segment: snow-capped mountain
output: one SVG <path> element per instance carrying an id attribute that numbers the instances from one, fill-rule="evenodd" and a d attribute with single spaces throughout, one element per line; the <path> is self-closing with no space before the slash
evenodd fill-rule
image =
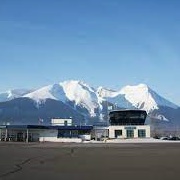
<path id="1" fill-rule="evenodd" d="M 179 107 L 160 96 L 146 85 L 144 84 L 140 84 L 136 86 L 128 86 L 124 87 L 118 91 L 112 90 L 106 88 L 100 87 L 96 90 L 88 85 L 81 81 L 69 80 L 71 81 L 66 81 L 56 84 L 44 87 L 31 93 L 25 95 L 24 97 L 27 97 L 36 101 L 38 105 L 44 102 L 48 99 L 51 99 L 63 102 L 68 105 L 70 101 L 71 107 L 75 110 L 80 110 L 81 114 L 87 115 L 91 117 L 95 117 L 102 121 L 107 118 L 108 108 L 110 107 L 111 110 L 115 109 L 124 108 L 142 109 L 148 111 L 146 112 L 151 113 L 155 110 L 157 110 L 161 107 L 167 107 L 175 109 Z M 157 118 L 156 119 L 161 120 L 167 121 L 167 118 L 162 114 L 157 114 L 152 116 Z M 87 110 L 84 114 L 79 107 L 80 107 Z M 165 118 L 158 118 L 160 116 Z"/>
<path id="2" fill-rule="evenodd" d="M 26 94 L 31 92 L 33 90 L 21 89 L 13 89 L 15 90 L 10 90 L 6 92 L 1 92 L 0 95 L 0 102 L 3 102 L 11 100 L 17 98 L 21 97 Z"/>
<path id="3" fill-rule="evenodd" d="M 93 88 L 81 81 L 70 80 L 69 81 L 65 81 L 57 84 L 46 86 L 34 91 L 28 90 L 14 90 L 3 93 L 0 94 L 0 102 L 7 101 L 16 98 L 22 97 L 26 97 L 32 99 L 38 103 L 42 103 L 47 99 L 51 99 L 64 102 L 65 103 L 69 102 L 73 102 L 75 106 L 80 106 L 88 110 L 89 114 L 92 116 L 96 116 L 95 112 L 97 109 L 102 110 L 102 102 L 105 101 L 111 103 L 120 108 L 136 108 L 145 110 L 149 112 L 159 108 L 160 106 L 169 107 L 175 109 L 179 107 L 159 95 L 146 85 L 144 84 L 140 84 L 136 86 L 126 86 L 118 91 L 112 90 L 106 88 L 100 87 L 96 89 Z"/>
<path id="4" fill-rule="evenodd" d="M 95 112 L 96 110 L 99 106 L 98 102 L 98 98 L 94 89 L 83 82 L 81 81 L 66 81 L 60 84 L 62 87 L 68 100 L 71 101 L 75 102 L 75 105 L 79 105 L 88 110 L 91 116 L 96 116 Z"/>
<path id="5" fill-rule="evenodd" d="M 108 89 L 101 87 L 100 86 L 97 90 L 97 93 L 99 98 L 101 102 L 104 101 L 105 101 L 114 105 L 113 107 L 114 109 L 119 108 L 134 108 L 134 106 L 132 106 L 132 104 L 126 99 L 124 94 L 122 94 L 118 91 L 116 91 Z"/>
<path id="6" fill-rule="evenodd" d="M 75 106 L 73 107 L 76 108 L 76 106 L 80 106 L 84 108 L 89 112 L 92 117 L 95 116 L 96 116 L 95 111 L 99 106 L 98 101 L 98 99 L 94 90 L 94 89 L 89 86 L 81 81 L 76 81 L 70 80 L 72 81 L 65 81 L 61 83 L 52 85 L 46 86 L 40 89 L 25 95 L 22 97 L 26 97 L 32 99 L 38 103 L 38 104 L 43 102 L 47 100 L 45 99 L 51 99 L 61 101 L 65 103 L 69 102 L 73 102 Z"/>
<path id="7" fill-rule="evenodd" d="M 132 105 L 138 108 L 139 109 L 143 109 L 149 112 L 155 109 L 159 109 L 160 106 L 168 107 L 176 109 L 178 106 L 174 104 L 160 96 L 146 85 L 144 84 L 140 84 L 136 86 L 127 86 L 121 89 L 120 92 L 120 93 L 125 95 L 125 97 L 128 101 L 132 103 Z"/>
<path id="8" fill-rule="evenodd" d="M 62 87 L 58 84 L 56 84 L 52 85 L 46 86 L 37 90 L 27 94 L 22 97 L 26 97 L 32 99 L 38 103 L 42 103 L 48 99 L 51 99 L 60 101 L 65 102 L 66 99 L 65 94 Z"/>
<path id="9" fill-rule="evenodd" d="M 101 87 L 96 89 L 92 87 L 81 81 L 72 80 L 66 81 L 56 84 L 46 86 L 34 91 L 26 90 L 14 90 L 3 93 L 0 94 L 0 102 L 4 102 L 4 104 L 1 104 L 0 115 L 0 119 L 7 117 L 4 113 L 8 114 L 6 110 L 2 107 L 7 107 L 11 106 L 12 110 L 10 112 L 16 111 L 15 114 L 19 118 L 20 114 L 24 114 L 26 110 L 28 115 L 29 109 L 27 108 L 31 106 L 31 112 L 35 111 L 38 116 L 39 113 L 46 117 L 46 112 L 44 109 L 42 113 L 42 108 L 47 109 L 51 109 L 50 115 L 48 114 L 48 118 L 52 117 L 62 116 L 63 112 L 68 109 L 68 112 L 64 113 L 63 117 L 68 117 L 72 116 L 77 117 L 82 116 L 87 121 L 93 121 L 100 121 L 107 120 L 107 117 L 109 108 L 110 106 L 112 111 L 113 109 L 126 108 L 134 108 L 146 110 L 149 113 L 155 112 L 152 117 L 162 117 L 158 119 L 166 121 L 172 119 L 172 114 L 175 112 L 175 114 L 179 114 L 179 107 L 159 95 L 146 85 L 144 84 L 140 84 L 136 86 L 126 86 L 121 89 L 116 91 Z M 14 109 L 13 103 L 16 103 L 16 107 L 19 109 Z M 25 105 L 23 107 L 24 109 L 22 110 L 22 101 Z M 55 103 L 59 103 L 57 109 Z M 35 107 L 33 108 L 32 102 L 34 102 Z M 173 119 L 176 119 L 176 115 L 174 114 Z M 24 115 L 23 118 L 24 119 L 27 115 Z M 59 110 L 58 107 L 62 107 Z M 11 105 L 11 100 L 13 101 Z M 75 115 L 77 112 L 77 116 Z M 23 100 L 21 99 L 26 98 Z"/>
<path id="10" fill-rule="evenodd" d="M 144 84 L 140 84 L 136 86 L 127 86 L 123 87 L 120 91 L 114 91 L 101 88 L 98 90 L 98 94 L 103 98 L 110 102 L 115 103 L 120 107 L 132 108 L 133 107 L 140 109 L 147 110 L 145 111 L 150 112 L 154 110 L 155 109 L 159 109 L 160 106 L 168 107 L 176 109 L 178 106 L 174 104 L 160 96 L 146 85 Z"/>

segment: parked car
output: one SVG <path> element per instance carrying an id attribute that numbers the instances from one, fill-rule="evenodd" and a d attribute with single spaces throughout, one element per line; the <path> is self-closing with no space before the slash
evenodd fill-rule
<path id="1" fill-rule="evenodd" d="M 174 140 L 175 141 L 180 140 L 180 138 L 178 137 L 174 137 L 176 136 L 169 138 L 169 140 Z"/>
<path id="2" fill-rule="evenodd" d="M 160 137 L 156 135 L 157 136 L 152 137 L 155 139 L 160 139 Z"/>
<path id="3" fill-rule="evenodd" d="M 167 137 L 162 137 L 159 139 L 164 140 L 169 140 L 171 138 Z"/>

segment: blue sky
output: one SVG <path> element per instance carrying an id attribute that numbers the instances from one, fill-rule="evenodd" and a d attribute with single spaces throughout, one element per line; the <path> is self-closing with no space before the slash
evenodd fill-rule
<path id="1" fill-rule="evenodd" d="M 13 88 L 38 88 L 42 86 L 60 82 L 65 80 L 74 79 L 82 80 L 95 87 L 101 86 L 118 89 L 126 85 L 135 85 L 141 83 L 145 83 L 161 95 L 174 102 L 180 105 L 180 53 L 179 49 L 180 45 L 180 2 L 177 0 L 152 0 L 150 1 L 140 0 L 49 0 L 0 0 L 0 77 L 0 91 L 4 91 Z"/>

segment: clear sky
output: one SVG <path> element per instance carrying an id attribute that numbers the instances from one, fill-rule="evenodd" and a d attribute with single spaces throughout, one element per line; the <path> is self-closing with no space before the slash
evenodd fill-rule
<path id="1" fill-rule="evenodd" d="M 81 80 L 92 86 L 96 87 L 100 86 L 112 88 L 117 90 L 126 85 L 135 85 L 141 83 L 145 83 L 161 95 L 180 106 L 180 0 L 74 0 L 0 0 L 0 92 L 14 88 L 36 88 L 70 79 Z"/>

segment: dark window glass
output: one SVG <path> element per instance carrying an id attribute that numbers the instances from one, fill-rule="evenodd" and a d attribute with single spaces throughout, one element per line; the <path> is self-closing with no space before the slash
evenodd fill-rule
<path id="1" fill-rule="evenodd" d="M 127 136 L 127 138 L 134 138 L 134 130 L 126 130 Z"/>
<path id="2" fill-rule="evenodd" d="M 110 124 L 113 125 L 144 125 L 145 120 L 147 115 L 146 111 L 138 110 L 127 110 L 123 111 L 114 111 L 110 112 L 109 117 L 110 115 Z"/>
<path id="3" fill-rule="evenodd" d="M 62 137 L 66 138 L 64 137 L 71 137 L 71 131 L 69 130 L 59 130 L 58 133 L 58 138 Z"/>
<path id="4" fill-rule="evenodd" d="M 138 130 L 138 137 L 143 138 L 147 137 L 146 136 L 146 130 L 144 129 L 140 130 Z"/>
<path id="5" fill-rule="evenodd" d="M 91 131 L 89 130 L 79 130 L 78 133 L 80 135 L 85 135 L 90 134 Z"/>
<path id="6" fill-rule="evenodd" d="M 116 139 L 118 136 L 122 136 L 122 130 L 115 130 L 115 135 Z"/>

